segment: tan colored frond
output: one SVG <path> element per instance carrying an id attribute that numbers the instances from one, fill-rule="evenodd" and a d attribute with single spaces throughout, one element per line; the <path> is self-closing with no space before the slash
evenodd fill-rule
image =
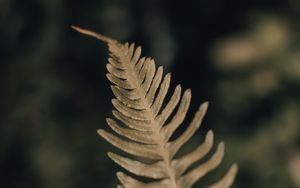
<path id="1" fill-rule="evenodd" d="M 116 98 L 112 99 L 112 103 L 115 108 L 113 114 L 116 120 L 107 117 L 107 123 L 116 134 L 103 130 L 98 130 L 98 132 L 103 138 L 116 147 L 133 156 L 133 159 L 109 152 L 108 155 L 113 161 L 133 174 L 153 179 L 153 181 L 146 183 L 140 181 L 122 172 L 118 172 L 117 176 L 121 184 L 117 188 L 187 188 L 191 187 L 208 173 L 213 170 L 221 163 L 224 153 L 224 142 L 219 143 L 217 148 L 213 155 L 205 162 L 194 168 L 190 168 L 193 164 L 197 162 L 209 153 L 213 145 L 213 133 L 210 129 L 206 135 L 203 143 L 199 145 L 196 149 L 185 155 L 180 157 L 175 157 L 177 153 L 182 147 L 194 134 L 200 126 L 208 107 L 208 102 L 203 103 L 199 108 L 190 124 L 182 134 L 173 140 L 170 139 L 175 131 L 184 121 L 189 108 L 191 97 L 191 90 L 182 91 L 181 85 L 177 85 L 170 98 L 167 102 L 166 96 L 168 92 L 171 78 L 170 74 L 163 75 L 163 67 L 156 68 L 154 60 L 150 58 L 141 57 L 141 47 L 127 43 L 123 44 L 111 38 L 86 30 L 76 27 L 72 27 L 77 31 L 96 38 L 104 42 L 108 45 L 110 55 L 107 66 L 107 77 L 112 84 L 111 88 Z M 236 164 L 233 164 L 223 178 L 207 188 L 227 188 L 231 186 L 235 178 L 238 169 Z"/>

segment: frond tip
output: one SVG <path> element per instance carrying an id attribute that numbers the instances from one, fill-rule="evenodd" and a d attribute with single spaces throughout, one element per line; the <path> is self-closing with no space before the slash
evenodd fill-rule
<path id="1" fill-rule="evenodd" d="M 141 57 L 141 47 L 128 43 L 122 44 L 115 40 L 100 34 L 74 26 L 71 27 L 79 32 L 96 38 L 108 44 L 110 55 L 107 66 L 107 78 L 112 84 L 112 90 L 115 96 L 112 103 L 115 108 L 113 112 L 115 119 L 107 118 L 107 123 L 115 133 L 113 134 L 102 129 L 98 130 L 99 135 L 116 147 L 133 156 L 132 158 L 123 156 L 110 152 L 107 154 L 113 161 L 131 173 L 136 175 L 149 178 L 153 180 L 147 183 L 138 180 L 122 172 L 118 172 L 117 176 L 120 181 L 119 188 L 189 188 L 211 171 L 218 167 L 223 158 L 225 147 L 223 142 L 219 143 L 215 152 L 207 161 L 194 168 L 190 167 L 207 155 L 213 147 L 213 131 L 208 131 L 202 144 L 192 151 L 180 157 L 175 157 L 177 153 L 199 128 L 202 122 L 208 107 L 208 101 L 202 104 L 189 125 L 181 135 L 174 139 L 170 140 L 177 128 L 184 122 L 191 100 L 191 90 L 182 91 L 181 85 L 177 85 L 169 100 L 166 99 L 170 83 L 170 74 L 163 75 L 163 69 L 161 66 L 157 68 L 153 59 L 144 57 Z M 238 168 L 236 164 L 233 164 L 223 178 L 207 188 L 228 188 L 233 184 Z"/>
<path id="2" fill-rule="evenodd" d="M 117 41 L 106 36 L 96 33 L 95 32 L 84 29 L 81 28 L 73 25 L 71 25 L 71 28 L 79 32 L 80 33 L 93 37 L 97 39 L 106 43 L 116 42 Z"/>

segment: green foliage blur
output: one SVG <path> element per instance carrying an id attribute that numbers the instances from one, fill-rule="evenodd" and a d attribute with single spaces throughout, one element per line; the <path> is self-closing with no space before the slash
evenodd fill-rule
<path id="1" fill-rule="evenodd" d="M 105 117 L 111 117 L 112 106 L 110 102 L 113 96 L 108 82 L 105 77 L 105 65 L 108 56 L 106 46 L 98 41 L 79 34 L 72 30 L 69 25 L 77 25 L 104 34 L 122 41 L 134 42 L 143 46 L 143 55 L 154 57 L 158 66 L 163 64 L 165 72 L 172 72 L 172 87 L 180 83 L 185 88 L 191 88 L 193 93 L 192 104 L 188 121 L 202 101 L 210 101 L 210 108 L 201 128 L 186 149 L 188 151 L 201 142 L 206 131 L 213 128 L 217 141 L 224 140 L 226 144 L 226 152 L 223 164 L 203 181 L 211 182 L 221 177 L 232 162 L 239 162 L 239 173 L 233 187 L 254 188 L 293 188 L 300 187 L 300 13 L 300 2 L 296 0 L 189 0 L 185 1 L 173 0 L 146 0 L 142 1 L 124 0 L 90 0 L 86 1 L 36 0 L 0 0 L 0 7 L 0 183 L 1 188 L 51 188 L 116 187 L 118 181 L 114 173 L 122 169 L 111 162 L 106 155 L 107 151 L 118 151 L 98 136 L 96 132 L 98 128 L 108 129 L 105 122 Z"/>

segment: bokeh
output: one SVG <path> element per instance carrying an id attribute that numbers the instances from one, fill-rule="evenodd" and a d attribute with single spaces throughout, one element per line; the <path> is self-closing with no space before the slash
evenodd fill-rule
<path id="1" fill-rule="evenodd" d="M 172 87 L 179 83 L 185 88 L 191 88 L 193 95 L 192 104 L 188 120 L 203 101 L 211 101 L 208 113 L 201 128 L 185 150 L 190 150 L 203 140 L 203 134 L 210 129 L 214 130 L 217 141 L 223 140 L 227 143 L 224 163 L 203 182 L 209 182 L 220 178 L 232 162 L 239 163 L 239 173 L 233 187 L 254 188 L 293 188 L 300 187 L 300 18 L 300 0 L 184 0 L 146 0 L 142 1 L 124 0 L 89 0 L 85 1 L 37 0 L 0 0 L 0 164 L 0 187 L 23 188 L 49 188 L 116 187 L 118 181 L 114 173 L 122 169 L 109 160 L 106 151 L 118 151 L 97 135 L 96 130 L 100 128 L 108 129 L 105 121 L 105 117 L 112 117 L 111 93 L 109 83 L 105 76 L 108 53 L 105 44 L 77 33 L 70 28 L 72 24 L 99 32 L 122 41 L 134 42 L 143 46 L 143 55 L 153 57 L 158 65 L 163 65 L 165 72 L 172 72 Z"/>

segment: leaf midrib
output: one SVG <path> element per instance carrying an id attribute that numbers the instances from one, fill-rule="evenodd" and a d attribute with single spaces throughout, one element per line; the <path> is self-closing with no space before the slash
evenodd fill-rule
<path id="1" fill-rule="evenodd" d="M 124 63 L 126 63 L 126 67 L 128 67 L 128 69 L 124 70 L 128 78 L 127 81 L 131 84 L 136 88 L 138 94 L 141 98 L 141 101 L 144 106 L 145 110 L 149 116 L 148 115 L 149 118 L 153 134 L 153 140 L 155 140 L 158 146 L 158 153 L 162 155 L 161 156 L 165 164 L 165 170 L 167 175 L 171 182 L 171 187 L 169 188 L 179 188 L 176 181 L 176 177 L 173 169 L 171 165 L 171 163 L 170 154 L 168 150 L 165 146 L 167 144 L 163 141 L 165 140 L 160 133 L 160 127 L 156 119 L 155 118 L 155 114 L 152 108 L 151 107 L 150 101 L 148 101 L 147 96 L 146 98 L 147 93 L 140 85 L 138 82 L 138 74 L 134 68 L 133 64 L 131 61 L 130 57 L 126 56 L 126 54 L 120 53 L 125 56 L 124 57 Z M 124 44 L 123 47 L 125 47 Z"/>

